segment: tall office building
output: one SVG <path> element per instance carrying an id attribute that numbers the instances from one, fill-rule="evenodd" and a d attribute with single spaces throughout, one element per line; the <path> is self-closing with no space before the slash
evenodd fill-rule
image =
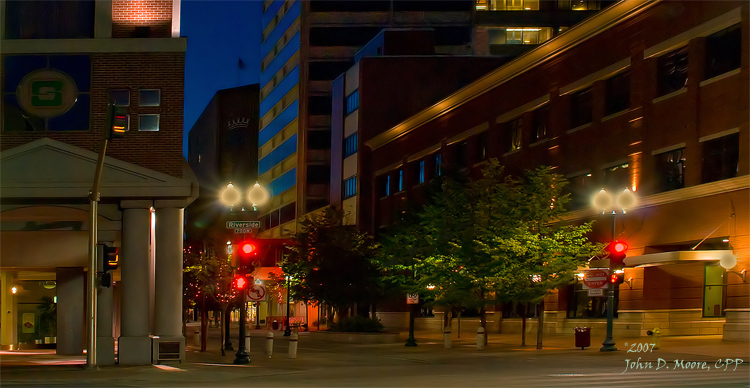
<path id="1" fill-rule="evenodd" d="M 435 30 L 436 54 L 471 54 L 471 19 L 475 2 L 466 0 L 446 1 L 356 1 L 350 2 L 334 1 L 268 0 L 263 3 L 260 86 L 259 180 L 268 187 L 272 196 L 270 205 L 262 214 L 264 229 L 260 236 L 275 237 L 294 234 L 296 218 L 329 204 L 331 129 L 331 81 L 353 65 L 355 53 L 385 27 L 429 27 Z"/>

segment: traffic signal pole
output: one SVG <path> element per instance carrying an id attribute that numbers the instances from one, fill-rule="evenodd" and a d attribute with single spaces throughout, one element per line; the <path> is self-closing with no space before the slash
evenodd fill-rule
<path id="1" fill-rule="evenodd" d="M 602 344 L 600 351 L 616 351 L 615 343 L 613 339 L 614 298 L 615 291 L 613 282 L 611 280 L 611 275 L 614 270 L 611 258 L 610 260 L 610 278 L 608 284 L 607 311 L 607 327 L 605 340 Z M 615 241 L 616 221 L 616 211 L 612 211 L 611 236 L 611 241 Z"/>
<path id="2" fill-rule="evenodd" d="M 102 142 L 98 157 L 93 186 L 89 194 L 90 208 L 89 245 L 88 253 L 89 257 L 88 279 L 87 290 L 88 296 L 87 300 L 88 304 L 87 313 L 88 334 L 87 351 L 87 368 L 97 368 L 97 351 L 96 347 L 97 329 L 97 262 L 96 248 L 98 237 L 98 206 L 100 198 L 99 187 L 108 140 L 106 136 Z"/>

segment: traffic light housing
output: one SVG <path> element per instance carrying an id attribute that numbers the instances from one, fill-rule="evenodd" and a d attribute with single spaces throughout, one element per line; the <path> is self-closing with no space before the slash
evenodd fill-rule
<path id="1" fill-rule="evenodd" d="M 252 263 L 256 260 L 258 253 L 258 246 L 256 242 L 251 240 L 242 240 L 237 245 L 238 249 L 234 255 L 235 261 L 234 266 L 240 269 L 240 271 L 251 271 L 254 267 Z"/>
<path id="2" fill-rule="evenodd" d="M 628 244 L 623 241 L 615 240 L 610 242 L 605 249 L 608 253 L 608 257 L 610 262 L 610 268 L 616 269 L 620 269 L 624 268 L 624 260 L 627 254 Z"/>
<path id="3" fill-rule="evenodd" d="M 124 137 L 126 132 L 129 131 L 129 119 L 127 111 L 127 107 L 112 104 L 108 105 L 106 128 L 105 128 L 107 139 L 111 139 Z"/>
<path id="4" fill-rule="evenodd" d="M 624 281 L 624 273 L 620 273 L 614 272 L 616 273 L 612 273 L 611 278 L 611 283 L 615 285 L 618 285 L 623 283 Z"/>
<path id="5" fill-rule="evenodd" d="M 104 287 L 110 287 L 112 283 L 112 276 L 109 272 L 117 269 L 119 262 L 119 248 L 115 247 L 111 247 L 104 244 L 97 244 L 97 271 L 101 276 L 101 285 Z"/>

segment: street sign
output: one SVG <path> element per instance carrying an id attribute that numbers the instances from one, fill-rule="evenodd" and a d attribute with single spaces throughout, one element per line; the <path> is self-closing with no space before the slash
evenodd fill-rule
<path id="1" fill-rule="evenodd" d="M 247 234 L 252 233 L 252 229 L 247 228 L 245 229 L 234 229 L 234 233 L 241 234 Z"/>
<path id="2" fill-rule="evenodd" d="M 604 296 L 604 290 L 601 288 L 597 288 L 599 289 L 588 289 L 588 296 Z"/>
<path id="3" fill-rule="evenodd" d="M 415 294 L 407 294 L 407 304 L 418 304 L 419 302 L 419 298 L 418 294 L 414 293 Z"/>
<path id="4" fill-rule="evenodd" d="M 227 221 L 226 224 L 226 228 L 229 229 L 243 229 L 260 228 L 260 221 Z"/>
<path id="5" fill-rule="evenodd" d="M 265 300 L 266 293 L 266 289 L 263 285 L 253 284 L 253 286 L 248 289 L 248 296 L 249 300 L 254 301 L 260 301 Z"/>
<path id="6" fill-rule="evenodd" d="M 596 289 L 601 288 L 608 284 L 609 280 L 609 271 L 604 269 L 594 269 L 592 270 L 586 270 L 584 275 L 583 284 L 583 289 Z"/>

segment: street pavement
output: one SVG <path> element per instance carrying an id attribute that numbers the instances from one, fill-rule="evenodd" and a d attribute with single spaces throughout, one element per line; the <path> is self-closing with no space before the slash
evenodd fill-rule
<path id="1" fill-rule="evenodd" d="M 275 331 L 274 352 L 270 359 L 265 353 L 265 330 L 251 330 L 250 365 L 233 365 L 235 351 L 228 351 L 224 357 L 220 353 L 218 328 L 211 328 L 208 333 L 207 352 L 193 346 L 192 335 L 188 336 L 187 361 L 180 364 L 149 366 L 112 366 L 89 370 L 84 368 L 85 357 L 57 356 L 48 351 L 0 352 L 0 385 L 7 387 L 95 386 L 194 387 L 435 387 L 750 387 L 750 344 L 721 341 L 720 336 L 664 337 L 659 350 L 627 352 L 634 343 L 646 344 L 646 339 L 618 339 L 618 352 L 599 352 L 599 345 L 604 338 L 592 338 L 593 347 L 582 350 L 574 347 L 572 336 L 545 336 L 544 349 L 535 349 L 536 336 L 527 336 L 528 346 L 520 346 L 520 334 L 491 334 L 485 350 L 477 350 L 474 336 L 464 333 L 460 339 L 453 333 L 453 348 L 445 349 L 440 333 L 416 332 L 418 347 L 405 347 L 403 342 L 395 344 L 349 344 L 324 341 L 314 333 L 300 332 L 297 358 L 288 358 L 289 338 Z M 237 349 L 237 339 L 232 344 Z"/>

